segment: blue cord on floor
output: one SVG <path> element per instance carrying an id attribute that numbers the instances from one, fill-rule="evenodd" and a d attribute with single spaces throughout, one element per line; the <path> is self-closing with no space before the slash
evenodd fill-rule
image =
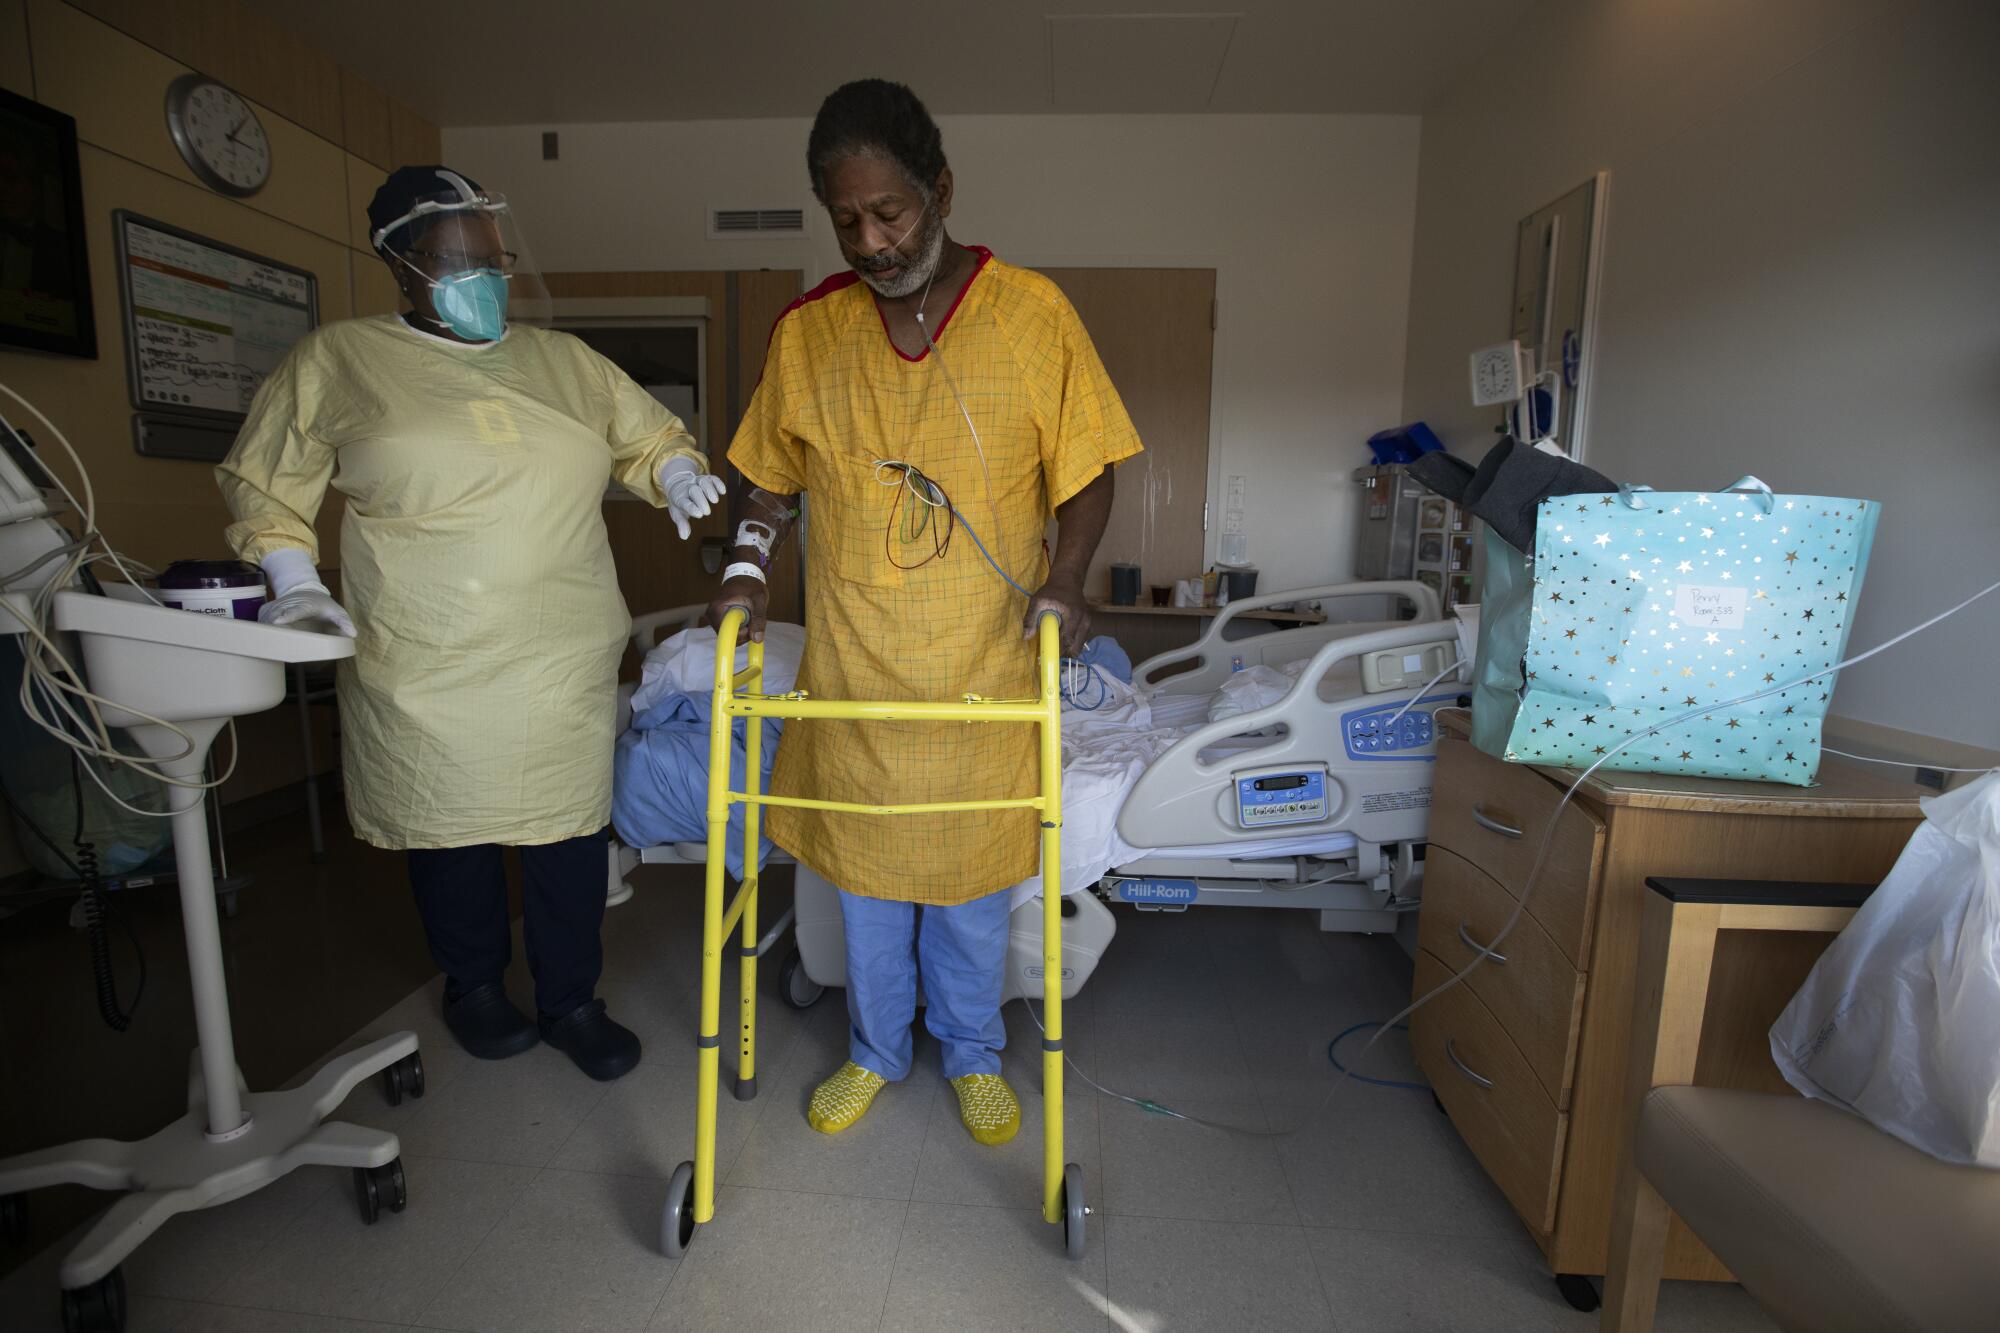
<path id="1" fill-rule="evenodd" d="M 1405 1081 L 1375 1078 L 1354 1073 L 1341 1063 L 1336 1053 L 1337 1046 L 1345 1038 L 1360 1030 L 1381 1027 L 1380 1022 L 1364 1021 L 1350 1026 L 1332 1039 L 1328 1046 L 1328 1058 L 1337 1070 L 1348 1077 L 1366 1084 L 1429 1093 L 1433 1091 L 1429 1085 Z M 1407 1031 L 1407 1025 L 1398 1024 L 1393 1030 Z"/>

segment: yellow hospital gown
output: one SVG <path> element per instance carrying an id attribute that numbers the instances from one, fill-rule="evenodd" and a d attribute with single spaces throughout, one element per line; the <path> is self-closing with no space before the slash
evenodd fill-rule
<path id="1" fill-rule="evenodd" d="M 972 692 L 989 698 L 1031 698 L 1036 688 L 1033 645 L 1021 639 L 1026 600 L 995 573 L 961 525 L 944 557 L 907 570 L 932 551 L 931 537 L 904 542 L 896 489 L 880 483 L 877 460 L 907 460 L 939 483 L 1011 578 L 1032 592 L 1046 577 L 1045 533 L 1052 513 L 1109 467 L 1141 451 L 1136 432 L 1077 315 L 1052 281 L 976 250 L 980 267 L 933 337 L 979 431 L 991 476 L 991 503 L 973 439 L 940 366 L 895 349 L 869 289 L 850 273 L 828 280 L 789 309 L 774 330 L 762 379 L 729 453 L 749 481 L 773 493 L 808 493 L 807 642 L 797 684 L 822 698 L 944 701 Z M 863 896 L 948 906 L 996 891 L 1037 873 L 1038 828 L 1032 811 L 881 817 L 771 807 L 766 822 L 772 839 L 840 887 Z M 885 803 L 945 802 L 1031 795 L 1036 789 L 1036 737 L 1028 727 L 795 720 L 785 727 L 771 783 L 774 794 Z"/>
<path id="2" fill-rule="evenodd" d="M 659 506 L 658 467 L 676 453 L 699 457 L 680 421 L 614 366 L 572 336 L 515 325 L 498 344 L 464 345 L 418 333 L 394 315 L 336 322 L 304 338 L 263 385 L 217 478 L 234 517 L 227 539 L 241 557 L 255 562 L 275 548 L 298 547 L 319 559 L 313 521 L 329 483 L 348 498 L 341 534 L 342 601 L 357 623 L 356 657 L 338 673 L 344 776 L 352 825 L 367 842 L 390 849 L 547 843 L 598 831 L 609 823 L 617 667 L 629 626 L 600 509 L 610 479 Z"/>

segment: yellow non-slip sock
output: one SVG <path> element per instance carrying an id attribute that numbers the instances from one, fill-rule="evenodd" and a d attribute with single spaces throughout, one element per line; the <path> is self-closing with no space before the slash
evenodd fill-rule
<path id="1" fill-rule="evenodd" d="M 949 1080 L 959 1099 L 962 1120 L 977 1142 L 992 1146 L 1003 1144 L 1015 1137 L 1020 1125 L 1020 1109 L 1017 1099 L 1004 1078 L 991 1074 L 970 1074 Z"/>
<path id="2" fill-rule="evenodd" d="M 814 1129 L 827 1134 L 837 1133 L 849 1127 L 861 1118 L 886 1082 L 882 1077 L 849 1061 L 819 1085 L 809 1103 L 808 1120 Z"/>

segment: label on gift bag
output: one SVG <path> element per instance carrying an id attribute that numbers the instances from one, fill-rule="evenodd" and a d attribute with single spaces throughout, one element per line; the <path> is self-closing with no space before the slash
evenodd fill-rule
<path id="1" fill-rule="evenodd" d="M 1685 583 L 1675 589 L 1675 615 L 1683 622 L 1697 629 L 1743 629 L 1751 591 L 1742 587 L 1707 587 Z"/>
<path id="2" fill-rule="evenodd" d="M 1538 511 L 1532 599 L 1520 702 L 1508 732 L 1505 756 L 1516 761 L 1582 768 L 1608 756 L 1606 768 L 1809 785 L 1818 767 L 1820 730 L 1835 683 L 1830 676 L 1807 680 L 1842 659 L 1879 512 L 1871 501 L 1751 491 L 1570 496 L 1545 500 Z M 1626 738 L 1689 712 L 1695 716 L 1618 751 Z M 1729 700 L 1802 681 L 1766 698 L 1730 706 Z"/>

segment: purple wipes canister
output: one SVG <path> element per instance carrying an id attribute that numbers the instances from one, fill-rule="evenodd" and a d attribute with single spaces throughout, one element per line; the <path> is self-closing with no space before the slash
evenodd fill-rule
<path id="1" fill-rule="evenodd" d="M 238 620 L 255 621 L 259 610 L 268 597 L 260 570 L 243 562 L 232 560 L 183 560 L 171 564 L 158 579 L 159 599 L 162 605 L 206 615 L 228 616 Z"/>

